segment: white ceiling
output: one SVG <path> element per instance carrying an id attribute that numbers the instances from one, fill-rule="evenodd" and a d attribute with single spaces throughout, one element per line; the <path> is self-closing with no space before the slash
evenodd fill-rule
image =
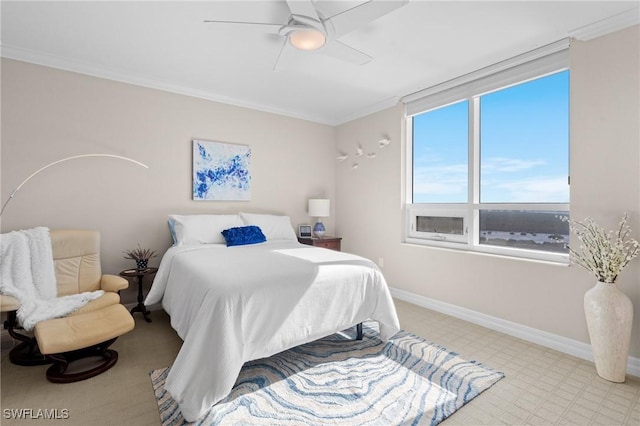
<path id="1" fill-rule="evenodd" d="M 424 1 L 416 0 L 340 38 L 342 42 L 372 56 L 374 60 L 364 65 L 356 65 L 312 52 L 294 51 L 297 57 L 275 72 L 273 67 L 282 44 L 277 36 L 245 31 L 241 28 L 203 23 L 205 19 L 286 22 L 290 12 L 284 0 L 246 1 L 208 1 L 207 2 L 125 1 L 92 2 L 84 1 L 1 1 L 1 30 L 2 56 L 185 94 L 213 100 L 335 125 L 393 105 L 403 96 L 569 36 L 585 38 L 638 23 L 639 1 Z M 328 16 L 361 3 L 357 1 L 318 1 L 314 5 L 323 15 Z"/>

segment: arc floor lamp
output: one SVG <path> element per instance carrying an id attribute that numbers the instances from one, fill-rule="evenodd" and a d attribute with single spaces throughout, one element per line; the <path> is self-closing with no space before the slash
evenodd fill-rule
<path id="1" fill-rule="evenodd" d="M 20 183 L 12 192 L 2 206 L 0 210 L 0 217 L 9 203 L 14 197 L 19 190 L 31 179 L 35 176 L 47 169 L 60 163 L 72 160 L 89 157 L 104 157 L 113 158 L 126 161 L 131 162 L 145 168 L 150 168 L 146 165 L 136 160 L 126 157 L 117 155 L 109 154 L 84 154 L 82 155 L 78 155 L 65 158 L 52 162 L 42 167 L 31 174 Z"/>

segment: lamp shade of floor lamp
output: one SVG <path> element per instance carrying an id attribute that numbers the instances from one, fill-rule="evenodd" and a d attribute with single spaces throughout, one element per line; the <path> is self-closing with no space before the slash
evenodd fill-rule
<path id="1" fill-rule="evenodd" d="M 117 155 L 109 154 L 84 154 L 82 155 L 72 156 L 55 161 L 48 164 L 42 167 L 31 174 L 20 183 L 12 192 L 6 201 L 5 201 L 0 210 L 0 217 L 3 214 L 5 209 L 9 203 L 14 197 L 19 190 L 31 179 L 40 173 L 47 169 L 60 163 L 68 161 L 82 158 L 93 157 L 104 157 L 113 158 L 126 161 L 131 162 L 145 168 L 148 168 L 148 166 L 140 162 L 127 157 Z"/>
<path id="2" fill-rule="evenodd" d="M 330 216 L 330 199 L 308 199 L 308 212 L 310 216 L 318 218 L 313 228 L 313 234 L 318 238 L 322 238 L 325 233 L 325 228 L 322 222 L 322 218 Z"/>

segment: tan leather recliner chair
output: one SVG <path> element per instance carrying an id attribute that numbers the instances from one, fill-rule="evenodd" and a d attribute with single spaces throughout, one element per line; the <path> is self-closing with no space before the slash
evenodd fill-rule
<path id="1" fill-rule="evenodd" d="M 54 362 L 47 372 L 47 378 L 54 382 L 71 382 L 85 379 L 101 373 L 112 367 L 117 362 L 117 352 L 107 348 L 119 336 L 133 329 L 135 323 L 129 312 L 120 303 L 119 291 L 127 288 L 129 284 L 126 279 L 115 275 L 102 275 L 100 259 L 100 232 L 89 230 L 51 230 L 50 234 L 59 296 L 79 293 L 87 291 L 104 290 L 105 294 L 90 302 L 68 316 L 39 322 L 34 329 L 34 338 L 17 333 L 16 311 L 19 307 L 19 301 L 10 296 L 0 295 L 0 310 L 8 313 L 5 325 L 11 336 L 22 342 L 10 351 L 10 358 L 13 363 L 21 365 L 39 365 Z M 102 363 L 82 371 L 70 374 L 65 374 L 69 363 L 81 358 L 92 357 L 101 356 Z"/>

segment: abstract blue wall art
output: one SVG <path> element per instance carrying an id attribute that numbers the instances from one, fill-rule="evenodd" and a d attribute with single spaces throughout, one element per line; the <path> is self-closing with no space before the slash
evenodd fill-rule
<path id="1" fill-rule="evenodd" d="M 250 170 L 251 150 L 248 145 L 244 145 L 198 140 L 193 140 L 193 200 L 202 200 L 233 201 L 249 201 L 251 194 L 251 179 Z"/>

